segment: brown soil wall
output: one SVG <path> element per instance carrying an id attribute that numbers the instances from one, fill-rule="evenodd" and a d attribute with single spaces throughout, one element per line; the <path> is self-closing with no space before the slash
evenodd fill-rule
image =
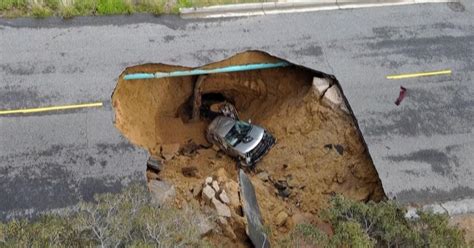
<path id="1" fill-rule="evenodd" d="M 282 68 L 208 75 L 201 88 L 202 93 L 218 93 L 235 104 L 241 118 L 265 127 L 277 138 L 277 143 L 267 155 L 257 164 L 256 171 L 250 173 L 257 192 L 257 196 L 265 224 L 272 228 L 272 239 L 276 240 L 280 235 L 285 233 L 295 224 L 290 220 L 283 226 L 275 224 L 275 216 L 283 210 L 291 216 L 303 213 L 317 215 L 327 204 L 327 200 L 331 194 L 341 193 L 351 198 L 364 201 L 372 200 L 379 201 L 385 196 L 379 177 L 358 130 L 354 116 L 324 103 L 312 83 L 314 77 L 330 77 L 325 74 L 297 66 L 291 66 Z M 160 156 L 166 145 L 177 144 L 183 146 L 191 140 L 198 144 L 207 144 L 204 134 L 209 121 L 189 122 L 187 116 L 196 77 L 187 77 L 124 81 L 123 75 L 134 72 L 148 72 L 182 70 L 187 68 L 158 64 L 147 64 L 127 68 L 122 74 L 112 97 L 115 114 L 115 125 L 131 142 L 144 148 L 154 155 Z M 230 178 L 237 180 L 237 169 L 234 161 L 213 149 L 200 149 L 195 156 L 176 155 L 174 159 L 166 161 L 166 166 L 159 176 L 175 185 L 177 189 L 177 205 L 192 201 L 190 190 L 198 184 L 207 176 L 214 175 L 218 169 L 224 168 Z M 213 68 L 231 65 L 282 61 L 263 52 L 252 51 L 240 54 L 223 61 L 207 65 L 201 68 Z M 272 182 L 277 180 L 286 181 L 291 188 L 289 197 L 280 197 Z M 198 176 L 188 177 L 181 173 L 183 167 L 194 166 L 198 168 Z M 271 176 L 271 181 L 263 181 L 255 175 L 261 171 L 265 171 Z M 342 154 L 335 149 L 335 144 L 343 148 Z M 339 85 L 333 79 L 332 83 Z"/>

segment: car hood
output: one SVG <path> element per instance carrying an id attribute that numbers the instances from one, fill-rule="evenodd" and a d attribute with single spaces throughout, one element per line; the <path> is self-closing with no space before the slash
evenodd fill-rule
<path id="1" fill-rule="evenodd" d="M 242 140 L 236 147 L 233 148 L 244 155 L 254 149 L 261 141 L 264 135 L 265 130 L 259 126 L 253 125 L 252 128 L 247 135 L 253 138 L 252 140 L 246 143 L 245 144 Z"/>

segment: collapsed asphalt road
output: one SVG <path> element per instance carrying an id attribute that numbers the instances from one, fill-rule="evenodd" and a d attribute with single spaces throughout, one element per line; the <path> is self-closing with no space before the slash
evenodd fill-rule
<path id="1" fill-rule="evenodd" d="M 0 218 L 5 219 L 18 215 L 33 215 L 39 211 L 64 208 L 75 204 L 81 199 L 90 200 L 94 192 L 115 192 L 132 181 L 144 181 L 145 152 L 130 145 L 112 126 L 113 117 L 109 100 L 118 75 L 126 66 L 156 61 L 189 66 L 196 66 L 223 59 L 237 52 L 252 49 L 260 49 L 303 65 L 336 75 L 354 111 L 387 194 L 403 202 L 424 203 L 474 197 L 474 189 L 472 160 L 474 115 L 472 96 L 474 25 L 472 18 L 474 9 L 471 1 L 462 1 L 461 5 L 436 4 L 268 16 L 227 20 L 184 21 L 174 17 L 155 18 L 150 16 L 78 18 L 71 21 L 49 20 L 0 20 L 0 110 L 103 101 L 105 107 L 23 115 L 0 115 Z M 451 69 L 453 74 L 433 77 L 387 80 L 386 75 L 436 70 Z M 407 88 L 407 95 L 399 107 L 394 104 L 401 85 Z"/>

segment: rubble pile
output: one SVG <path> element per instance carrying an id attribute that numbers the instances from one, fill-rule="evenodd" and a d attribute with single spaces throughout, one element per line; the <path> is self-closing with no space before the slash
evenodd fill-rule
<path id="1" fill-rule="evenodd" d="M 217 74 L 209 74 L 201 84 L 203 106 L 224 100 L 234 105 L 241 120 L 248 120 L 269 130 L 277 140 L 275 145 L 256 166 L 253 170 L 246 171 L 255 190 L 264 225 L 271 230 L 270 241 L 276 242 L 297 224 L 306 221 L 327 229 L 322 223 L 318 223 L 318 213 L 325 207 L 330 196 L 338 192 L 352 199 L 364 201 L 372 200 L 379 201 L 385 196 L 381 183 L 350 108 L 336 79 L 330 75 L 294 65 L 282 68 Z M 124 80 L 123 76 L 128 73 L 186 70 L 191 68 L 158 64 L 147 64 L 127 68 L 120 77 L 112 97 L 115 114 L 115 125 L 131 142 L 144 148 L 164 164 L 159 171 L 146 171 L 149 182 L 159 179 L 173 185 L 175 191 L 173 203 L 178 207 L 194 203 L 202 209 L 217 214 L 216 222 L 224 235 L 218 235 L 213 231 L 205 236 L 220 246 L 226 242 L 244 247 L 250 243 L 245 233 L 246 224 L 239 195 L 238 170 L 236 162 L 205 139 L 205 131 L 211 120 L 204 118 L 197 120 L 192 118 L 192 100 L 194 85 L 197 79 L 193 76 L 140 80 Z M 207 69 L 217 68 L 222 66 L 277 62 L 282 60 L 261 52 L 253 51 L 239 54 L 226 60 L 200 67 Z"/>

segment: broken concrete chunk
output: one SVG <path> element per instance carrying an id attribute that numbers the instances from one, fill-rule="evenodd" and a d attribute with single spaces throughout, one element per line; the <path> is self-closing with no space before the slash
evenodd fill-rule
<path id="1" fill-rule="evenodd" d="M 166 182 L 162 181 L 154 180 L 150 180 L 152 181 L 148 182 L 148 187 L 151 193 L 152 198 L 152 202 L 160 206 L 170 201 L 175 198 L 176 194 L 176 191 L 174 186 Z"/>
<path id="2" fill-rule="evenodd" d="M 264 230 L 262 223 L 262 219 L 256 196 L 254 187 L 252 183 L 248 177 L 242 169 L 240 169 L 239 172 L 240 189 L 241 191 L 243 211 L 248 223 L 246 230 L 247 234 L 255 247 L 269 248 L 270 246 L 269 240 Z"/>
<path id="3" fill-rule="evenodd" d="M 332 85 L 326 92 L 325 91 L 324 98 L 335 105 L 340 105 L 343 101 L 342 95 L 339 89 L 336 85 Z"/>
<path id="4" fill-rule="evenodd" d="M 269 179 L 269 174 L 266 172 L 264 171 L 257 174 L 258 179 L 259 177 L 262 181 L 267 182 Z"/>
<path id="5" fill-rule="evenodd" d="M 334 107 L 335 107 L 339 108 L 347 113 L 349 113 L 349 111 L 345 103 L 341 92 L 338 86 L 337 85 L 334 85 L 329 88 L 329 90 L 328 88 L 324 94 L 324 98 L 322 98 L 326 100 Z"/>
<path id="6" fill-rule="evenodd" d="M 175 155 L 177 155 L 180 147 L 180 144 L 176 143 L 174 144 L 168 144 L 162 145 L 161 149 L 161 153 L 162 157 L 166 160 L 170 160 L 174 158 Z"/>
<path id="7" fill-rule="evenodd" d="M 325 91 L 329 88 L 330 84 L 330 83 L 329 79 L 315 77 L 314 79 L 313 77 L 313 86 L 318 93 L 319 97 L 320 97 L 324 94 L 324 90 Z"/>
<path id="8" fill-rule="evenodd" d="M 218 200 L 215 198 L 213 198 L 212 201 L 212 203 L 216 210 L 218 215 L 224 217 L 231 217 L 231 213 L 230 208 L 226 205 L 222 203 Z"/>
<path id="9" fill-rule="evenodd" d="M 219 194 L 219 198 L 223 203 L 228 204 L 230 203 L 230 200 L 227 195 L 225 191 L 224 190 Z"/>
<path id="10" fill-rule="evenodd" d="M 275 219 L 275 224 L 278 226 L 282 226 L 286 223 L 288 216 L 288 214 L 286 212 L 282 211 L 279 213 L 278 214 Z"/>
<path id="11" fill-rule="evenodd" d="M 230 203 L 229 205 L 237 212 L 240 210 L 241 205 L 239 195 L 239 185 L 234 181 L 229 181 L 225 183 L 225 188 L 227 191 L 227 196 L 229 197 Z"/>
<path id="12" fill-rule="evenodd" d="M 219 185 L 217 181 L 213 181 L 212 184 L 212 188 L 217 192 L 219 192 L 220 188 L 219 189 Z"/>
<path id="13" fill-rule="evenodd" d="M 209 204 L 215 197 L 215 192 L 211 186 L 207 185 L 203 188 L 202 193 L 202 197 L 205 202 Z"/>
<path id="14" fill-rule="evenodd" d="M 202 190 L 202 185 L 200 184 L 198 184 L 194 186 L 192 190 L 193 197 L 198 197 Z"/>
<path id="15" fill-rule="evenodd" d="M 205 179 L 205 183 L 208 185 L 210 185 L 211 184 L 213 180 L 212 177 L 208 177 Z"/>

